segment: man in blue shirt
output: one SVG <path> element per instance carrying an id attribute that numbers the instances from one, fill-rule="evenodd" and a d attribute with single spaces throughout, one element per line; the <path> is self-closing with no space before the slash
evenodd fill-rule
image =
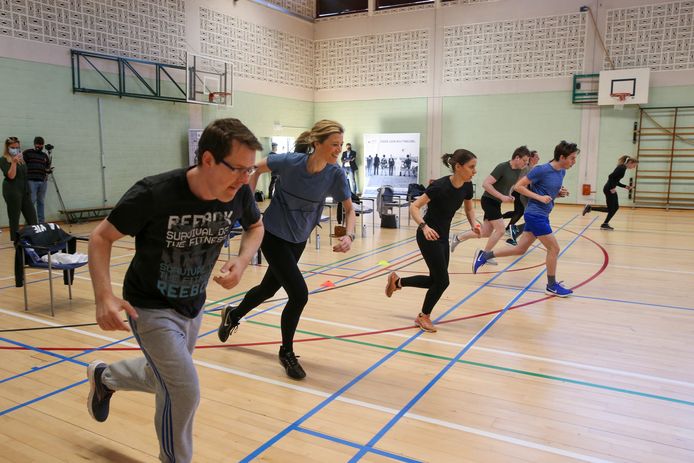
<path id="1" fill-rule="evenodd" d="M 553 208 L 555 198 L 568 196 L 569 192 L 561 185 L 567 169 L 573 166 L 580 151 L 575 143 L 562 141 L 555 147 L 553 160 L 549 163 L 537 166 L 515 184 L 514 190 L 529 198 L 528 205 L 524 213 L 525 223 L 524 231 L 518 240 L 518 246 L 495 252 L 489 251 L 477 250 L 473 260 L 473 274 L 491 258 L 524 254 L 537 238 L 547 250 L 546 262 L 548 282 L 546 289 L 547 294 L 563 297 L 569 296 L 573 291 L 564 287 L 556 281 L 556 270 L 559 251 L 559 245 L 552 231 L 549 221 L 549 215 Z"/>

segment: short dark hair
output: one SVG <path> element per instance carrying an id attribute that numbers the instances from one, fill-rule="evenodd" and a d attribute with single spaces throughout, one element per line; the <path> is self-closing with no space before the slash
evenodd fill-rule
<path id="1" fill-rule="evenodd" d="M 523 145 L 515 149 L 512 156 L 512 160 L 519 157 L 523 157 L 530 156 L 530 152 L 527 146 Z"/>
<path id="2" fill-rule="evenodd" d="M 263 149 L 262 145 L 255 136 L 240 120 L 233 118 L 217 119 L 211 123 L 206 127 L 201 136 L 198 143 L 197 156 L 197 163 L 199 166 L 202 162 L 202 156 L 205 151 L 209 151 L 213 156 L 217 164 L 230 153 L 233 140 L 246 145 L 250 148 L 257 151 Z"/>
<path id="3" fill-rule="evenodd" d="M 44 145 L 45 143 L 44 138 L 40 136 L 36 136 L 34 139 L 34 145 L 39 144 Z"/>
<path id="4" fill-rule="evenodd" d="M 561 157 L 567 157 L 573 153 L 579 154 L 581 152 L 577 147 L 577 143 L 571 143 L 563 140 L 555 147 L 554 154 L 554 161 L 559 161 Z"/>

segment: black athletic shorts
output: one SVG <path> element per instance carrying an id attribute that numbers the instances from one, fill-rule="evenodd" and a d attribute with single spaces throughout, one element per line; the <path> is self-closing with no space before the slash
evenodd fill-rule
<path id="1" fill-rule="evenodd" d="M 493 220 L 502 219 L 501 206 L 501 202 L 497 200 L 484 196 L 481 196 L 481 206 L 484 212 L 484 220 L 492 221 Z"/>

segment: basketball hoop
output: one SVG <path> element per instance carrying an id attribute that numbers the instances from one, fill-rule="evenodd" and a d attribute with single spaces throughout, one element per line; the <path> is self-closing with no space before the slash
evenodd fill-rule
<path id="1" fill-rule="evenodd" d="M 617 110 L 622 110 L 624 106 L 625 102 L 627 98 L 632 96 L 632 94 L 630 93 L 613 93 L 609 95 L 615 100 L 614 109 Z"/>
<path id="2" fill-rule="evenodd" d="M 232 94 L 228 92 L 210 92 L 208 96 L 208 101 L 213 104 L 231 106 L 231 98 Z"/>

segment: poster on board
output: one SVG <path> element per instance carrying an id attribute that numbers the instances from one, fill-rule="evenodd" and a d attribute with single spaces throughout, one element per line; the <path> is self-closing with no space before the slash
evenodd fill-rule
<path id="1" fill-rule="evenodd" d="M 420 139 L 420 133 L 384 133 L 380 134 L 363 134 L 363 153 L 362 164 L 364 168 L 365 181 L 364 193 L 370 196 L 375 195 L 378 188 L 384 185 L 391 185 L 398 192 L 406 191 L 409 183 L 418 183 Z"/>
<path id="2" fill-rule="evenodd" d="M 196 165 L 196 152 L 198 145 L 198 143 L 203 131 L 202 129 L 189 129 L 188 137 L 189 145 L 189 166 Z"/>

